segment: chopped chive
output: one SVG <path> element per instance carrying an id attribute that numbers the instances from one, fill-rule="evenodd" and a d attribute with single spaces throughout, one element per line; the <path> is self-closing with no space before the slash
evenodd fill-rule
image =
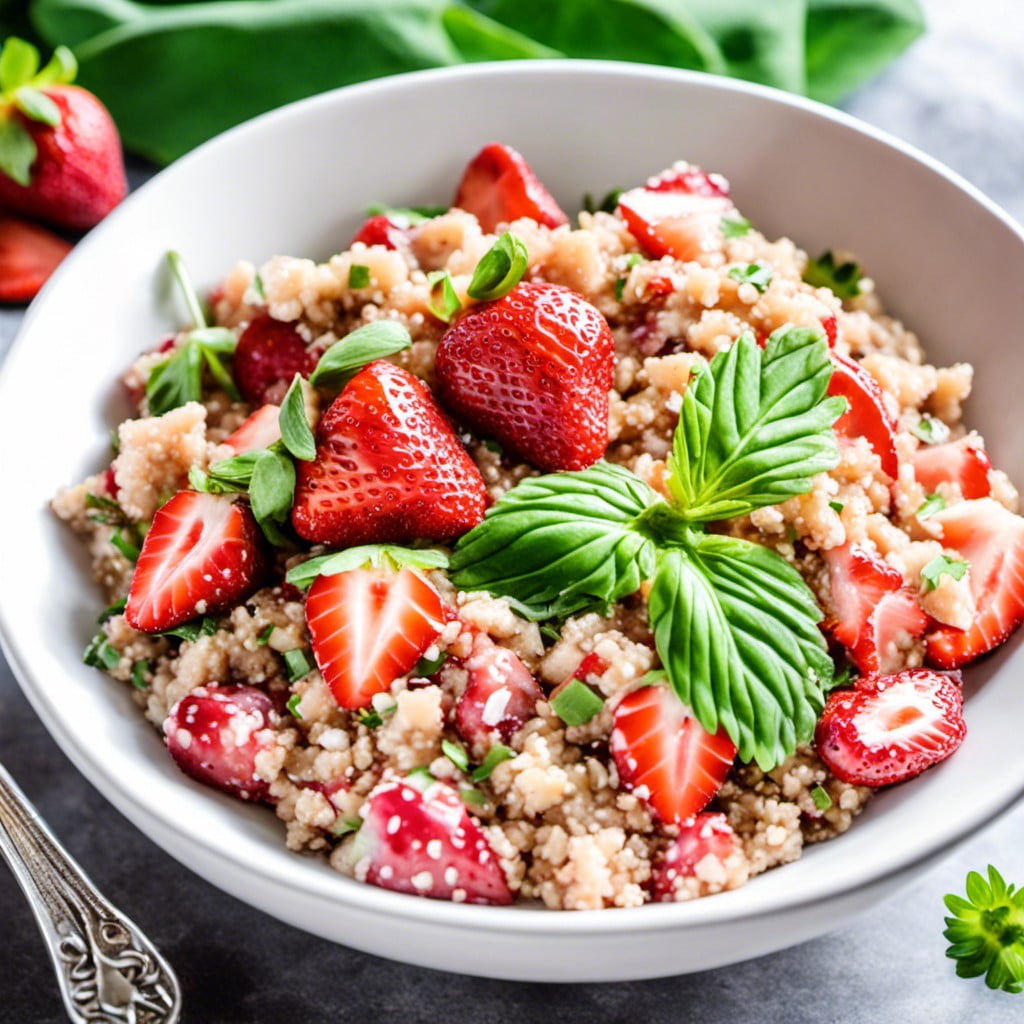
<path id="1" fill-rule="evenodd" d="M 630 252 L 625 257 L 625 265 L 627 269 L 631 269 L 645 261 L 645 257 L 640 252 Z"/>
<path id="2" fill-rule="evenodd" d="M 845 507 L 844 503 L 836 501 L 830 501 L 829 505 L 832 510 L 838 514 L 842 513 Z"/>
<path id="3" fill-rule="evenodd" d="M 773 279 L 773 272 L 771 267 L 759 262 L 755 262 L 744 266 L 734 266 L 728 272 L 728 277 L 741 284 L 746 283 L 752 284 L 759 293 L 764 293 Z"/>
<path id="4" fill-rule="evenodd" d="M 587 723 L 602 710 L 605 701 L 588 686 L 578 679 L 572 679 L 565 688 L 552 699 L 551 708 L 566 725 L 577 726 Z"/>
<path id="5" fill-rule="evenodd" d="M 410 770 L 406 775 L 406 779 L 411 780 L 417 780 L 422 779 L 428 782 L 435 782 L 435 778 L 426 765 L 420 765 Z"/>
<path id="6" fill-rule="evenodd" d="M 414 676 L 429 677 L 436 673 L 446 661 L 448 656 L 447 652 L 442 652 L 437 657 L 432 659 L 425 657 L 421 657 L 417 663 L 413 671 Z"/>
<path id="7" fill-rule="evenodd" d="M 140 552 L 140 548 L 129 540 L 124 534 L 124 529 L 118 527 L 110 538 L 111 545 L 117 550 L 129 561 L 134 563 L 137 562 Z"/>
<path id="8" fill-rule="evenodd" d="M 141 659 L 134 662 L 131 669 L 131 682 L 134 688 L 141 690 L 147 688 L 146 676 L 151 672 L 151 664 L 149 659 Z"/>
<path id="9" fill-rule="evenodd" d="M 827 811 L 832 805 L 832 800 L 828 792 L 821 785 L 816 785 L 811 789 L 810 794 L 813 801 L 817 809 L 822 812 Z"/>
<path id="10" fill-rule="evenodd" d="M 742 237 L 749 233 L 752 227 L 751 222 L 743 216 L 738 214 L 734 216 L 726 216 L 721 218 L 720 225 L 724 238 L 730 239 Z"/>
<path id="11" fill-rule="evenodd" d="M 469 768 L 469 762 L 468 755 L 464 747 L 460 743 L 445 738 L 441 743 L 441 748 L 444 755 L 462 772 L 468 772 Z"/>
<path id="12" fill-rule="evenodd" d="M 92 639 L 83 653 L 83 662 L 87 665 L 107 671 L 111 671 L 119 665 L 121 658 L 120 653 L 113 647 L 104 631 L 100 630 Z"/>
<path id="13" fill-rule="evenodd" d="M 625 286 L 627 282 L 626 277 L 620 277 L 615 281 L 614 292 L 616 301 L 621 303 L 623 299 Z"/>
<path id="14" fill-rule="evenodd" d="M 942 575 L 948 575 L 954 580 L 961 580 L 969 567 L 969 563 L 964 560 L 947 558 L 943 553 L 934 558 L 923 567 L 920 574 L 922 579 L 925 583 L 925 589 L 930 591 L 938 588 Z"/>
<path id="15" fill-rule="evenodd" d="M 916 517 L 920 520 L 928 519 L 935 514 L 947 508 L 945 500 L 941 494 L 936 492 L 926 497 L 925 501 L 921 505 L 916 512 Z"/>
<path id="16" fill-rule="evenodd" d="M 118 428 L 112 428 L 110 431 L 110 438 L 109 442 L 112 450 L 115 455 L 120 452 L 120 440 Z"/>
<path id="17" fill-rule="evenodd" d="M 297 719 L 301 720 L 303 716 L 301 714 L 299 710 L 299 705 L 303 696 L 296 693 L 291 696 L 287 702 L 286 707 L 290 714 Z"/>
<path id="18" fill-rule="evenodd" d="M 127 598 L 122 598 L 105 608 L 96 621 L 100 624 L 105 622 L 114 616 L 120 614 L 125 610 Z"/>
<path id="19" fill-rule="evenodd" d="M 369 266 L 358 264 L 353 264 L 350 268 L 348 278 L 348 286 L 353 289 L 360 289 L 368 287 L 371 279 L 370 270 Z"/>
<path id="20" fill-rule="evenodd" d="M 791 545 L 795 545 L 799 538 L 799 536 L 795 527 L 792 523 L 786 523 L 786 533 L 788 541 Z"/>
<path id="21" fill-rule="evenodd" d="M 427 276 L 427 284 L 430 289 L 428 307 L 431 313 L 444 323 L 450 323 L 461 307 L 461 303 L 456 292 L 449 273 L 443 270 L 430 272 Z"/>
<path id="22" fill-rule="evenodd" d="M 471 773 L 472 782 L 480 782 L 489 778 L 495 767 L 504 761 L 514 758 L 516 754 L 514 750 L 502 744 L 495 744 L 488 752 L 480 766 Z"/>
<path id="23" fill-rule="evenodd" d="M 282 653 L 288 670 L 287 679 L 291 682 L 295 682 L 303 678 L 312 671 L 312 667 L 304 651 L 300 647 Z"/>
<path id="24" fill-rule="evenodd" d="M 116 501 L 104 496 L 99 496 L 87 492 L 85 500 L 86 507 L 95 511 L 88 517 L 90 521 L 106 525 L 122 525 L 125 521 L 124 512 Z"/>
<path id="25" fill-rule="evenodd" d="M 258 646 L 266 646 L 268 643 L 276 627 L 272 624 L 270 624 L 261 631 L 257 638 L 257 642 Z"/>
<path id="26" fill-rule="evenodd" d="M 478 788 L 471 786 L 459 786 L 459 792 L 460 798 L 466 803 L 481 806 L 487 803 L 485 794 Z"/>
<path id="27" fill-rule="evenodd" d="M 331 833 L 339 838 L 356 832 L 362 827 L 362 820 L 358 818 L 338 818 L 331 827 Z"/>
<path id="28" fill-rule="evenodd" d="M 251 284 L 252 289 L 262 303 L 266 301 L 266 294 L 263 280 L 260 274 L 256 272 Z"/>

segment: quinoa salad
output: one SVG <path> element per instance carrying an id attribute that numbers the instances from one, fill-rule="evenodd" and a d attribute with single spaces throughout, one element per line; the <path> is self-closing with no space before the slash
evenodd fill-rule
<path id="1" fill-rule="evenodd" d="M 735 888 L 850 828 L 877 788 L 904 783 L 952 755 L 965 738 L 960 668 L 1001 644 L 1024 619 L 1024 530 L 1016 490 L 960 415 L 972 383 L 971 365 L 932 366 L 913 332 L 885 314 L 873 282 L 848 253 L 810 257 L 787 238 L 768 240 L 741 212 L 725 178 L 682 161 L 643 183 L 586 203 L 573 224 L 518 152 L 491 142 L 466 166 L 450 208 L 375 208 L 347 247 L 323 263 L 287 255 L 234 266 L 207 297 L 197 295 L 177 254 L 168 254 L 188 325 L 142 353 L 121 379 L 137 413 L 116 427 L 108 466 L 53 498 L 53 510 L 87 544 L 105 608 L 84 659 L 126 686 L 180 768 L 194 780 L 276 812 L 288 848 L 326 857 L 341 874 L 402 893 L 472 903 L 538 902 L 552 909 L 596 909 L 688 900 Z"/>

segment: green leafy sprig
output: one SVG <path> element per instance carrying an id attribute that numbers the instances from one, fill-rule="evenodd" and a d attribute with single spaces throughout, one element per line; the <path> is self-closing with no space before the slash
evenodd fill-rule
<path id="1" fill-rule="evenodd" d="M 513 289 L 521 280 L 528 266 L 529 253 L 522 240 L 510 232 L 504 232 L 478 263 L 466 292 L 473 299 L 488 301 L 501 298 Z"/>
<path id="2" fill-rule="evenodd" d="M 827 397 L 831 363 L 823 333 L 799 327 L 775 331 L 763 350 L 746 334 L 699 373 L 685 394 L 669 463 L 669 502 L 627 470 L 601 462 L 583 471 L 529 478 L 507 492 L 454 548 L 450 577 L 461 590 L 484 590 L 507 597 L 529 619 L 546 619 L 612 604 L 650 581 L 649 615 L 656 646 L 670 684 L 709 733 L 725 728 L 743 760 L 771 769 L 811 736 L 834 670 L 819 629 L 820 609 L 800 575 L 776 552 L 751 542 L 706 532 L 706 524 L 778 503 L 810 489 L 812 476 L 835 467 L 839 457 L 832 424 L 845 408 L 844 400 Z"/>
<path id="3" fill-rule="evenodd" d="M 837 263 L 831 251 L 826 251 L 819 257 L 808 261 L 803 278 L 805 282 L 815 287 L 827 287 L 841 298 L 852 299 L 861 293 L 862 270 L 857 262 L 849 261 Z"/>

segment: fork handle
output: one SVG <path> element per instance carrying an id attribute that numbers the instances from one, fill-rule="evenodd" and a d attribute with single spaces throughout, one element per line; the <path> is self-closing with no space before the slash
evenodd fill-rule
<path id="1" fill-rule="evenodd" d="M 0 764 L 0 850 L 29 901 L 53 964 L 68 1017 L 76 1024 L 118 1022 L 129 1024 L 175 1024 L 180 1014 L 180 989 L 172 969 L 140 930 L 101 896 L 75 861 L 66 853 L 5 769 Z"/>

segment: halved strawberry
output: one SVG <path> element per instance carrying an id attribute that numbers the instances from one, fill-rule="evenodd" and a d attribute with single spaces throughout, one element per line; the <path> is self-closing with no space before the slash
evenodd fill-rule
<path id="1" fill-rule="evenodd" d="M 281 438 L 279 418 L 280 406 L 272 404 L 266 404 L 255 411 L 232 433 L 221 443 L 231 448 L 238 454 L 267 448 Z"/>
<path id="2" fill-rule="evenodd" d="M 507 905 L 514 900 L 497 857 L 475 820 L 469 816 L 456 791 L 446 783 L 414 776 L 406 779 L 389 779 L 375 786 L 360 809 L 363 823 L 347 852 L 355 878 L 386 889 L 426 897 L 478 904 Z"/>
<path id="3" fill-rule="evenodd" d="M 369 217 L 362 225 L 349 243 L 349 248 L 358 243 L 362 243 L 368 246 L 381 246 L 390 250 L 401 250 L 408 242 L 408 228 L 399 225 L 386 215 L 381 214 Z"/>
<path id="4" fill-rule="evenodd" d="M 970 587 L 978 611 L 972 628 L 965 630 L 943 627 L 927 635 L 927 654 L 930 662 L 942 668 L 954 668 L 965 664 L 1002 643 L 1024 620 L 1024 518 L 1011 512 L 990 497 L 956 503 L 931 517 L 930 521 L 941 527 L 943 546 L 956 550 L 970 565 Z"/>
<path id="5" fill-rule="evenodd" d="M 317 356 L 308 349 L 305 341 L 292 324 L 276 320 L 268 314 L 259 314 L 251 321 L 238 340 L 233 359 L 233 375 L 242 397 L 251 404 L 281 403 L 296 373 L 308 378 L 317 365 Z"/>
<path id="6" fill-rule="evenodd" d="M 649 685 L 628 693 L 615 710 L 610 747 L 623 787 L 638 794 L 648 803 L 658 819 L 667 824 L 679 824 L 702 810 L 713 797 L 725 779 L 736 756 L 736 747 L 723 730 L 714 735 L 707 733 L 671 689 L 663 685 Z"/>
<path id="7" fill-rule="evenodd" d="M 523 283 L 500 299 L 473 307 L 446 331 L 437 350 L 435 369 L 441 401 L 460 418 L 485 435 L 495 438 L 506 448 L 544 471 L 581 470 L 601 458 L 608 443 L 609 394 L 614 371 L 614 341 L 603 315 L 573 290 L 545 283 Z"/>
<path id="8" fill-rule="evenodd" d="M 52 273 L 70 251 L 72 246 L 46 229 L 14 217 L 0 214 L 0 303 L 27 303 L 35 296 Z"/>
<path id="9" fill-rule="evenodd" d="M 816 729 L 815 744 L 819 755 L 836 777 L 847 783 L 876 787 L 905 781 L 946 758 L 956 750 L 965 736 L 959 673 L 943 674 L 922 668 L 905 670 L 897 674 L 862 680 L 856 689 L 835 691 L 829 696 Z"/>
<path id="10" fill-rule="evenodd" d="M 455 707 L 455 721 L 457 730 L 470 746 L 474 756 L 482 757 L 495 742 L 507 743 L 515 732 L 536 714 L 536 704 L 544 695 L 533 676 L 515 653 L 494 643 L 487 635 L 478 633 L 474 638 L 470 654 L 462 663 L 468 674 L 467 684 Z"/>
<path id="11" fill-rule="evenodd" d="M 923 445 L 914 453 L 913 462 L 916 480 L 929 492 L 934 492 L 940 483 L 952 483 L 959 484 L 964 499 L 976 499 L 990 496 L 991 490 L 989 475 L 992 465 L 986 452 L 968 436 L 956 441 L 934 445 Z"/>
<path id="12" fill-rule="evenodd" d="M 419 574 L 405 566 L 394 572 L 383 569 L 360 568 L 315 579 L 306 597 L 306 617 L 316 661 L 323 677 L 340 707 L 352 710 L 368 706 L 374 694 L 387 690 L 396 679 L 408 673 L 439 635 L 445 623 L 444 605 L 436 590 Z"/>
<path id="13" fill-rule="evenodd" d="M 316 432 L 317 450 L 314 462 L 299 461 L 292 519 L 296 531 L 306 540 L 341 546 L 388 542 L 410 542 L 418 539 L 453 540 L 476 525 L 483 517 L 488 498 L 482 477 L 423 383 L 409 372 L 383 360 L 369 363 L 346 386 L 321 419 Z"/>
<path id="14" fill-rule="evenodd" d="M 263 565 L 260 533 L 249 509 L 225 496 L 182 490 L 158 509 L 143 542 L 126 603 L 125 618 L 134 629 L 146 632 L 162 632 L 197 616 L 219 611 L 234 605 L 257 588 Z"/>
<path id="15" fill-rule="evenodd" d="M 707 876 L 725 872 L 721 866 L 741 852 L 741 844 L 724 814 L 703 812 L 680 825 L 677 836 L 657 855 L 652 865 L 651 890 L 653 901 L 672 902 L 677 898 L 679 879 L 697 877 L 702 870 Z"/>
<path id="16" fill-rule="evenodd" d="M 895 481 L 898 474 L 898 459 L 895 444 L 895 434 L 898 427 L 897 421 L 885 404 L 882 389 L 874 378 L 855 361 L 832 351 L 833 371 L 828 390 L 829 395 L 845 397 L 849 408 L 833 425 L 839 440 L 851 442 L 863 436 L 879 457 L 882 472 Z"/>
<path id="17" fill-rule="evenodd" d="M 484 147 L 465 168 L 452 205 L 476 216 L 484 232 L 494 232 L 499 226 L 524 217 L 531 218 L 541 225 L 552 228 L 568 223 L 567 217 L 524 159 L 515 149 L 500 143 L 491 143 Z"/>
<path id="18" fill-rule="evenodd" d="M 735 211 L 735 206 L 729 197 L 728 184 L 722 176 L 705 172 L 699 168 L 684 162 L 679 162 L 641 187 L 629 190 L 620 196 L 618 210 L 630 231 L 647 255 L 658 258 L 668 255 L 680 260 L 694 260 L 704 253 L 721 249 L 723 242 L 721 218 Z"/>
<path id="19" fill-rule="evenodd" d="M 256 775 L 256 758 L 262 751 L 272 749 L 276 741 L 274 705 L 267 694 L 252 687 L 239 685 L 197 687 L 171 707 L 163 726 L 164 737 L 170 753 L 181 770 L 198 781 L 220 789 L 245 800 L 264 801 L 269 800 L 269 785 Z"/>
<path id="20" fill-rule="evenodd" d="M 829 348 L 834 348 L 838 335 L 838 322 L 835 314 L 827 314 L 821 318 L 821 324 L 826 336 L 828 342 Z"/>
<path id="21" fill-rule="evenodd" d="M 852 661 L 862 673 L 889 673 L 903 667 L 908 642 L 923 635 L 930 621 L 913 592 L 907 587 L 901 574 L 882 560 L 872 549 L 863 545 L 848 543 L 822 553 L 829 572 L 832 614 L 825 622 L 825 629 L 847 649 Z"/>

